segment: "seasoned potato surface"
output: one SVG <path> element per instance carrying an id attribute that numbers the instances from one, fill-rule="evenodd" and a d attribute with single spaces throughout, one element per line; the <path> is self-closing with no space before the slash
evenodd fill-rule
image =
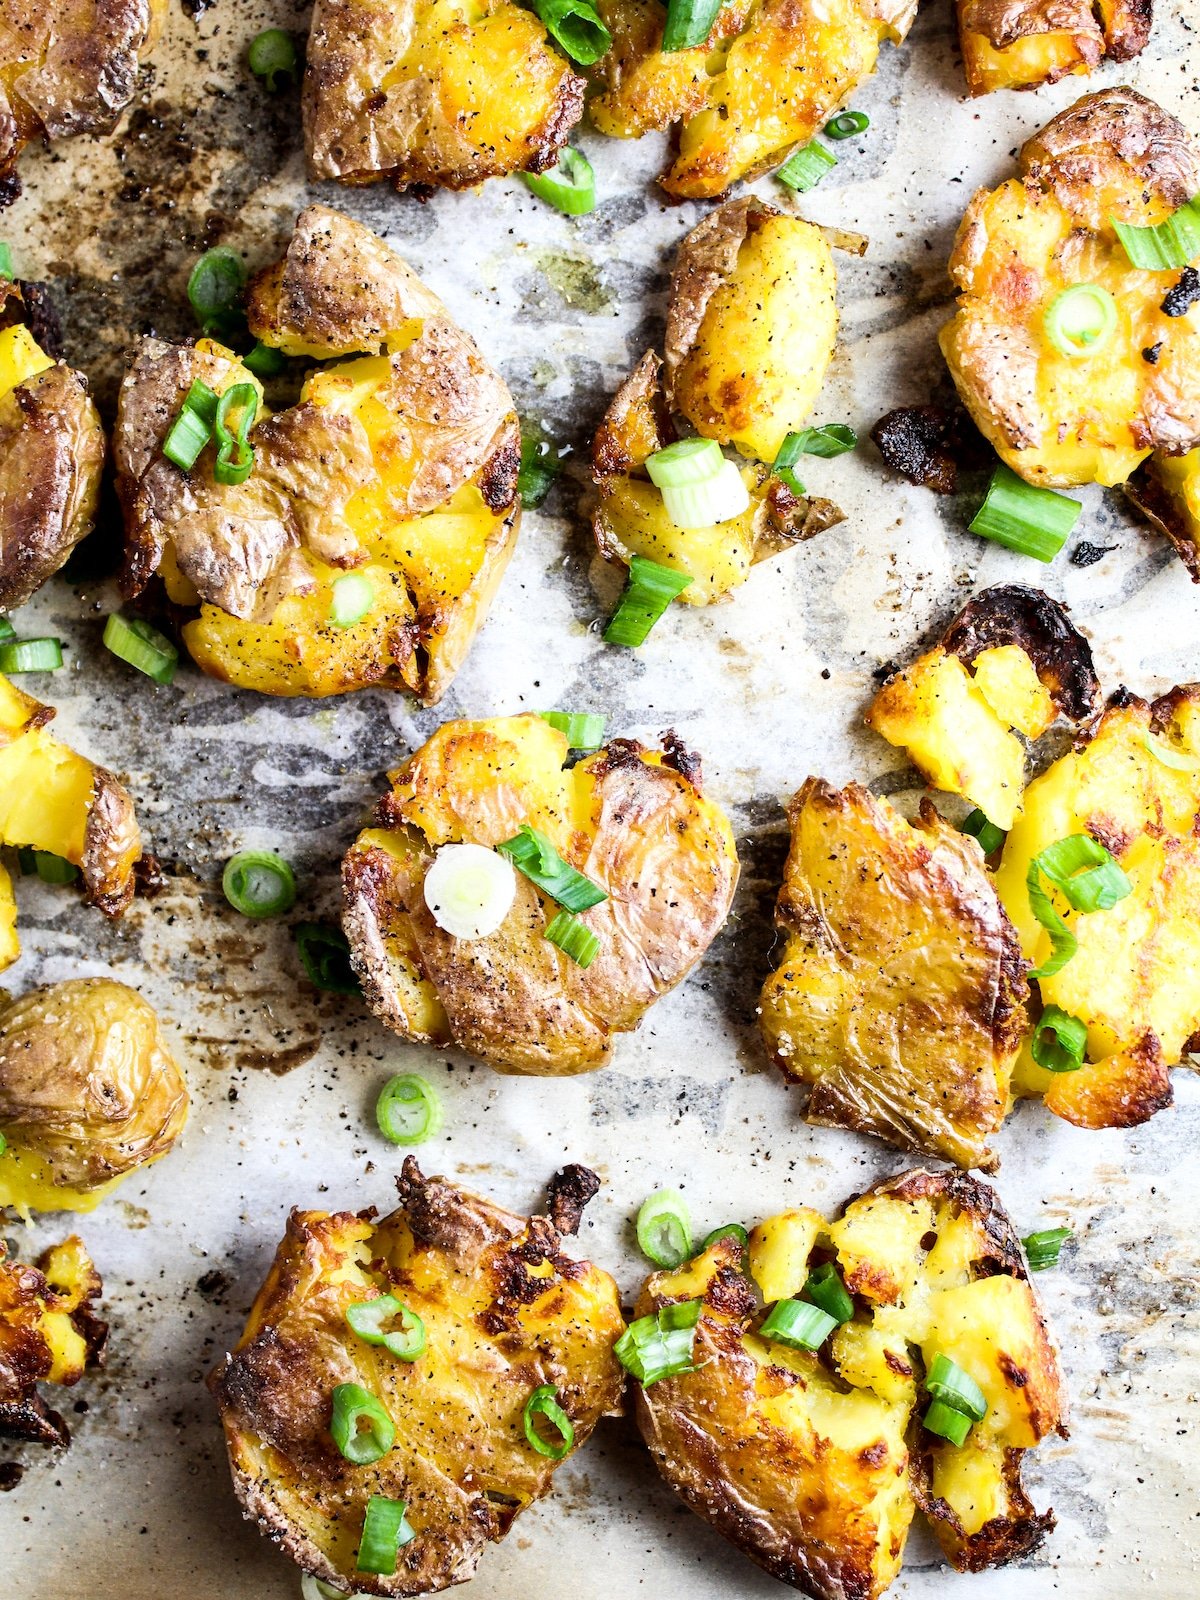
<path id="1" fill-rule="evenodd" d="M 102 1362 L 108 1326 L 95 1315 L 91 1304 L 102 1292 L 101 1280 L 81 1240 L 73 1235 L 41 1255 L 34 1267 L 9 1258 L 6 1244 L 0 1242 L 0 1434 L 57 1446 L 67 1446 L 71 1435 L 63 1418 L 48 1406 L 37 1388 L 40 1381 L 68 1387 L 77 1383 L 87 1369 Z"/>

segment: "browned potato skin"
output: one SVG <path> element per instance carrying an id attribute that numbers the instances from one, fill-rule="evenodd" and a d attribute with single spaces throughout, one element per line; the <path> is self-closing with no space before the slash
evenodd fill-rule
<path id="1" fill-rule="evenodd" d="M 1139 54 L 1149 40 L 1154 0 L 1108 0 L 1097 6 L 1090 0 L 957 0 L 958 25 L 969 91 L 973 97 L 1001 88 L 1033 88 L 1070 74 L 1091 72 L 1103 59 L 1126 61 Z"/>
<path id="2" fill-rule="evenodd" d="M 33 1267 L 8 1258 L 6 1244 L 0 1240 L 0 1434 L 61 1447 L 69 1445 L 70 1435 L 64 1419 L 47 1405 L 37 1386 L 42 1379 L 71 1387 L 89 1367 L 102 1364 L 108 1329 L 91 1308 L 102 1289 L 101 1281 L 79 1237 L 73 1236 L 44 1252 Z M 47 1322 L 47 1313 L 66 1313 L 69 1333 L 57 1322 Z"/>
<path id="3" fill-rule="evenodd" d="M 559 1231 L 547 1216 L 519 1217 L 440 1178 L 425 1178 L 411 1155 L 398 1182 L 402 1207 L 377 1223 L 373 1211 L 333 1214 L 295 1211 L 239 1345 L 209 1378 L 224 1424 L 234 1483 L 242 1508 L 302 1569 L 365 1594 L 405 1596 L 437 1591 L 471 1578 L 487 1545 L 504 1537 L 516 1517 L 551 1486 L 555 1463 L 528 1446 L 520 1419 L 529 1393 L 551 1382 L 574 1425 L 576 1450 L 620 1399 L 624 1377 L 611 1349 L 624 1328 L 616 1285 L 606 1273 L 567 1254 Z M 331 1390 L 342 1381 L 359 1381 L 380 1397 L 398 1425 L 396 1445 L 369 1469 L 347 1465 L 328 1436 Z M 376 1282 L 427 1321 L 427 1351 L 407 1364 L 358 1341 L 344 1322 L 346 1304 L 372 1296 Z M 417 1537 L 401 1549 L 395 1576 L 371 1576 L 354 1569 L 366 1497 L 373 1492 L 404 1499 Z M 555 1179 L 548 1209 L 561 1220 L 578 1222 L 580 1205 L 598 1186 L 586 1169 L 571 1166 Z M 359 1241 L 369 1246 L 370 1277 L 353 1266 L 350 1284 L 329 1278 Z"/>
<path id="4" fill-rule="evenodd" d="M 1059 715 L 1080 723 L 1093 713 L 1099 697 L 1099 685 L 1088 641 L 1071 622 L 1065 608 L 1042 592 L 1028 585 L 1010 584 L 989 587 L 969 601 L 947 626 L 940 639 L 941 648 L 958 657 L 970 668 L 984 651 L 1014 645 L 1026 654 Z"/>

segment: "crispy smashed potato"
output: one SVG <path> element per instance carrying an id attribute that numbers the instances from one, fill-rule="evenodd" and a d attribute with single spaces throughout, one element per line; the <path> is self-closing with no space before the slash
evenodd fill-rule
<path id="1" fill-rule="evenodd" d="M 589 73 L 598 90 L 588 102 L 589 117 L 602 132 L 627 139 L 678 125 L 678 150 L 659 182 L 677 198 L 702 199 L 720 196 L 738 180 L 758 175 L 781 163 L 795 146 L 807 143 L 859 83 L 873 72 L 881 41 L 902 42 L 916 14 L 915 0 L 761 0 L 726 0 L 703 46 L 671 53 L 660 50 L 667 8 L 657 0 L 599 0 L 598 10 L 613 35 L 613 48 Z"/>
<path id="2" fill-rule="evenodd" d="M 1200 582 L 1200 449 L 1181 456 L 1173 456 L 1157 452 L 1139 466 L 1124 488 L 1125 494 L 1154 527 L 1168 538 L 1186 567 L 1193 582 Z"/>
<path id="3" fill-rule="evenodd" d="M 0 1204 L 22 1211 L 90 1210 L 128 1174 L 161 1158 L 173 1147 L 187 1119 L 187 1088 L 168 1048 L 155 1012 L 134 990 L 109 979 L 62 981 L 29 993 L 0 1010 L 0 1126 L 8 1145 L 0 1161 Z"/>
<path id="4" fill-rule="evenodd" d="M 397 6 L 376 0 L 316 0 L 309 39 L 304 94 L 304 129 L 310 176 L 360 185 L 387 178 L 397 188 L 469 188 L 492 176 L 551 167 L 583 109 L 584 82 L 555 48 L 536 12 L 505 0 L 449 5 L 443 0 L 406 0 Z"/>
<path id="5" fill-rule="evenodd" d="M 91 1304 L 103 1291 L 100 1278 L 81 1240 L 75 1235 L 43 1253 L 34 1267 L 8 1259 L 6 1245 L 0 1240 L 0 1434 L 65 1447 L 71 1438 L 65 1420 L 48 1406 L 36 1386 L 42 1381 L 64 1386 L 75 1385 L 87 1369 L 102 1362 L 108 1326 L 95 1315 Z"/>
<path id="6" fill-rule="evenodd" d="M 1200 332 L 1191 316 L 1170 314 L 1179 271 L 1142 271 L 1130 263 L 1112 221 L 1142 227 L 1158 224 L 1200 191 L 1200 155 L 1182 124 L 1131 89 L 1113 88 L 1082 98 L 1022 147 L 1019 176 L 974 196 L 960 227 L 949 267 L 959 295 L 958 310 L 939 337 L 960 395 L 977 425 L 1012 469 L 1032 483 L 1058 487 L 1122 484 L 1153 450 L 1177 456 L 1200 444 Z M 1116 306 L 1113 335 L 1087 355 L 1060 353 L 1046 333 L 1045 315 L 1060 292 L 1084 282 L 1107 290 Z"/>
<path id="7" fill-rule="evenodd" d="M 368 1004 L 386 1025 L 408 1039 L 466 1050 L 504 1073 L 562 1075 L 593 1070 L 607 1062 L 615 1033 L 633 1030 L 648 1007 L 683 979 L 707 949 L 728 914 L 739 869 L 733 835 L 723 811 L 700 793 L 700 762 L 670 733 L 658 751 L 621 738 L 570 768 L 566 737 L 535 715 L 446 723 L 395 773 L 372 827 L 361 833 L 343 861 L 344 925 Z M 490 847 L 515 836 L 526 823 L 543 832 L 566 861 L 607 892 L 607 899 L 580 916 L 601 943 L 592 965 L 581 968 L 544 936 L 558 907 L 519 872 L 512 909 L 494 935 L 466 941 L 440 929 L 424 902 L 424 880 L 441 845 L 466 841 Z"/>
<path id="8" fill-rule="evenodd" d="M 1067 74 L 1088 74 L 1103 60 L 1126 61 L 1139 54 L 1149 40 L 1154 0 L 1030 0 L 957 0 L 958 27 L 969 92 L 975 97 L 1002 88 L 1021 89 L 1054 82 Z"/>
<path id="9" fill-rule="evenodd" d="M 898 1574 L 915 1510 L 926 1515 L 949 1563 L 965 1572 L 1003 1564 L 1035 1550 L 1054 1526 L 1053 1512 L 1037 1513 L 1021 1487 L 1022 1457 L 1052 1431 L 1065 1435 L 1066 1403 L 1056 1357 L 1011 1224 L 992 1190 L 965 1175 L 914 1170 L 883 1183 L 853 1202 L 832 1224 L 811 1209 L 783 1213 L 752 1230 L 747 1258 L 728 1235 L 676 1271 L 652 1274 L 637 1304 L 639 1317 L 676 1301 L 703 1300 L 693 1348 L 694 1369 L 634 1390 L 638 1423 L 660 1473 L 689 1506 L 772 1575 L 819 1600 L 876 1600 Z M 778 1343 L 762 1333 L 760 1301 L 799 1297 L 812 1267 L 832 1260 L 854 1300 L 854 1317 L 834 1331 L 823 1357 Z M 948 1356 L 979 1384 L 989 1408 L 960 1449 L 922 1428 L 924 1376 L 937 1354 Z"/>
<path id="10" fill-rule="evenodd" d="M 402 1207 L 389 1216 L 295 1211 L 240 1342 L 209 1380 L 223 1419 L 236 1493 L 245 1511 L 308 1573 L 361 1593 L 408 1596 L 437 1591 L 471 1577 L 487 1544 L 505 1536 L 516 1516 L 549 1489 L 555 1463 L 529 1445 L 522 1420 L 526 1402 L 536 1387 L 551 1384 L 573 1425 L 575 1449 L 621 1398 L 622 1374 L 611 1347 L 624 1328 L 616 1284 L 604 1271 L 565 1254 L 559 1229 L 546 1217 L 520 1218 L 439 1178 L 425 1179 L 411 1156 L 398 1183 Z M 396 1425 L 395 1446 L 370 1466 L 352 1466 L 337 1450 L 329 1432 L 333 1388 L 355 1381 L 379 1399 Z M 426 1348 L 411 1362 L 356 1337 L 345 1320 L 348 1307 L 390 1293 L 425 1324 Z M 372 1494 L 402 1500 L 415 1537 L 399 1549 L 395 1576 L 370 1576 L 355 1566 L 366 1504 Z M 575 1166 L 558 1175 L 577 1191 L 579 1178 L 595 1179 Z M 552 1194 L 551 1213 L 564 1208 Z"/>
<path id="11" fill-rule="evenodd" d="M 978 843 L 946 823 L 926 801 L 916 824 L 910 824 L 886 802 L 854 783 L 840 790 L 811 777 L 788 806 L 792 840 L 776 911 L 776 926 L 786 942 L 760 997 L 761 1028 L 768 1050 L 788 1078 L 811 1084 L 807 1120 L 872 1133 L 904 1148 L 926 1151 L 968 1167 L 995 1165 L 987 1144 L 1008 1111 L 1010 1078 L 1024 1036 L 1027 990 L 1017 936 L 986 873 Z"/>
<path id="12" fill-rule="evenodd" d="M 593 464 L 598 500 L 592 523 L 598 548 L 607 561 L 626 564 L 636 554 L 689 574 L 693 581 L 679 598 L 697 606 L 722 600 L 746 579 L 751 566 L 833 525 L 842 515 L 829 501 L 798 496 L 768 470 L 787 434 L 801 429 L 812 408 L 833 352 L 837 325 L 834 263 L 821 230 L 752 196 L 727 203 L 702 221 L 679 246 L 671 283 L 663 360 L 649 351 L 612 401 L 594 440 Z M 662 496 L 645 473 L 645 459 L 677 438 L 676 417 L 700 435 L 738 449 L 751 503 L 742 517 L 707 528 L 680 529 L 667 515 Z"/>
<path id="13" fill-rule="evenodd" d="M 518 525 L 519 427 L 508 390 L 439 301 L 386 245 L 362 225 L 323 206 L 302 212 L 283 260 L 254 279 L 247 299 L 251 329 L 266 345 L 312 360 L 348 359 L 311 372 L 296 405 L 272 416 L 263 407 L 250 435 L 255 468 L 241 485 L 220 485 L 213 477 L 214 447 L 209 445 L 188 473 L 162 455 L 163 440 L 195 379 L 222 395 L 232 384 L 257 383 L 234 354 L 209 340 L 181 347 L 145 338 L 122 387 L 113 447 L 128 536 L 123 588 L 137 596 L 158 573 L 170 604 L 191 612 L 181 637 L 205 673 L 266 694 L 328 696 L 374 684 L 407 689 L 428 705 L 441 697 L 467 654 L 513 551 Z M 340 627 L 333 622 L 334 586 L 351 571 L 370 586 L 374 600 L 358 619 Z"/>

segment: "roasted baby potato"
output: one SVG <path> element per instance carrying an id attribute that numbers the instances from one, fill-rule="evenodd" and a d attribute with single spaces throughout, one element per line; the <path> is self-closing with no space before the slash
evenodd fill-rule
<path id="1" fill-rule="evenodd" d="M 0 1127 L 7 1145 L 0 1162 L 0 1206 L 12 1206 L 27 1216 L 30 1211 L 89 1211 L 128 1174 L 161 1158 L 172 1148 L 186 1121 L 189 1100 L 183 1078 L 170 1053 L 155 1011 L 133 990 L 118 982 L 100 978 L 59 982 L 34 991 L 0 1009 Z"/>
<path id="2" fill-rule="evenodd" d="M 43 1381 L 64 1386 L 75 1385 L 88 1368 L 102 1363 L 108 1326 L 96 1316 L 91 1303 L 103 1291 L 100 1278 L 81 1240 L 75 1235 L 43 1253 L 34 1267 L 8 1259 L 6 1244 L 0 1240 L 0 1434 L 65 1447 L 71 1438 L 65 1420 L 48 1406 L 36 1386 Z"/>
<path id="3" fill-rule="evenodd" d="M 842 515 L 829 501 L 798 496 L 768 470 L 789 432 L 800 430 L 813 407 L 834 348 L 837 325 L 834 260 L 821 230 L 752 196 L 725 204 L 703 220 L 682 242 L 672 276 L 663 360 L 648 351 L 611 403 L 594 440 L 593 465 L 598 501 L 592 522 L 596 541 L 605 560 L 626 564 L 636 554 L 691 575 L 693 581 L 679 598 L 702 606 L 724 598 L 745 580 L 751 566 L 840 521 Z M 742 517 L 707 528 L 680 529 L 667 515 L 662 496 L 645 473 L 645 459 L 677 438 L 676 420 L 682 428 L 738 450 L 751 504 Z"/>
<path id="4" fill-rule="evenodd" d="M 1186 567 L 1193 582 L 1200 582 L 1200 449 L 1178 457 L 1156 452 L 1139 466 L 1124 488 L 1125 494 L 1154 527 L 1168 537 Z"/>
<path id="5" fill-rule="evenodd" d="M 301 214 L 284 258 L 251 283 L 247 311 L 254 336 L 289 355 L 340 363 L 311 371 L 296 405 L 272 416 L 262 407 L 251 433 L 254 469 L 241 485 L 216 482 L 212 443 L 187 472 L 163 456 L 163 440 L 196 379 L 220 396 L 234 384 L 257 383 L 232 352 L 204 338 L 191 347 L 144 339 L 121 391 L 113 450 L 128 535 L 123 590 L 133 597 L 158 573 L 170 605 L 188 610 L 181 637 L 205 673 L 266 694 L 327 696 L 374 684 L 408 689 L 428 705 L 439 699 L 461 664 L 493 598 L 517 537 L 520 430 L 507 388 L 430 290 L 368 229 L 335 211 L 315 205 Z M 357 620 L 335 622 L 335 585 L 348 572 L 365 581 L 373 597 Z"/>
<path id="6" fill-rule="evenodd" d="M 1200 444 L 1200 331 L 1191 315 L 1173 313 L 1180 272 L 1139 270 L 1131 264 L 1112 222 L 1144 227 L 1159 224 L 1200 190 L 1200 155 L 1181 122 L 1128 88 L 1112 88 L 1082 98 L 1021 148 L 1019 176 L 974 195 L 959 230 L 949 266 L 959 297 L 957 312 L 940 334 L 941 346 L 960 394 L 978 427 L 1012 469 L 1032 483 L 1055 487 L 1123 483 L 1153 450 L 1180 456 Z M 1047 334 L 1046 317 L 1060 292 L 1085 283 L 1108 292 L 1115 318 L 1112 331 L 1084 354 L 1063 354 Z"/>
<path id="7" fill-rule="evenodd" d="M 407 0 L 398 6 L 374 0 L 316 0 L 309 37 L 303 108 L 309 175 L 358 185 L 386 178 L 398 189 L 469 188 L 492 176 L 550 168 L 582 111 L 585 84 L 554 47 L 536 13 L 506 0 L 450 6 L 442 0 Z"/>
<path id="8" fill-rule="evenodd" d="M 244 1511 L 305 1570 L 340 1587 L 377 1595 L 422 1595 L 471 1578 L 487 1545 L 504 1537 L 517 1515 L 549 1489 L 555 1463 L 529 1443 L 523 1419 L 532 1391 L 551 1384 L 580 1446 L 621 1397 L 622 1374 L 611 1347 L 624 1328 L 616 1284 L 604 1271 L 565 1254 L 559 1229 L 546 1217 L 518 1217 L 439 1178 L 426 1179 L 410 1156 L 398 1181 L 402 1207 L 390 1215 L 295 1211 L 239 1344 L 209 1379 L 225 1428 L 234 1484 Z M 330 1433 L 333 1389 L 353 1381 L 379 1400 L 395 1424 L 395 1446 L 369 1465 L 353 1465 L 337 1450 Z M 358 1337 L 346 1321 L 349 1309 L 386 1293 L 424 1324 L 425 1346 L 411 1361 Z M 403 1501 L 414 1537 L 399 1548 L 395 1575 L 370 1575 L 356 1566 L 367 1501 L 376 1495 Z M 571 1211 L 599 1185 L 587 1170 L 571 1166 L 558 1175 L 577 1194 Z"/>
<path id="9" fill-rule="evenodd" d="M 54 141 L 73 134 L 109 131 L 135 91 L 139 65 L 151 51 L 168 11 L 167 0 L 57 0 L 50 6 L 31 0 L 0 0 L 0 205 L 11 203 L 22 191 L 15 164 L 24 146 L 36 140 Z"/>
<path id="10" fill-rule="evenodd" d="M 634 1388 L 637 1421 L 658 1469 L 687 1505 L 767 1571 L 816 1600 L 876 1600 L 897 1576 L 915 1510 L 926 1515 L 949 1563 L 963 1572 L 999 1565 L 1035 1550 L 1054 1526 L 1053 1512 L 1036 1513 L 1021 1484 L 1022 1456 L 1053 1431 L 1066 1436 L 1065 1399 L 1056 1357 L 1011 1224 L 992 1190 L 965 1175 L 916 1169 L 876 1186 L 831 1223 L 812 1210 L 787 1211 L 752 1230 L 748 1254 L 728 1234 L 676 1271 L 652 1274 L 636 1306 L 640 1317 L 680 1302 L 701 1301 L 689 1370 Z M 779 1343 L 764 1331 L 761 1303 L 800 1297 L 812 1267 L 832 1262 L 853 1300 L 853 1318 L 837 1327 L 819 1354 Z M 937 1355 L 947 1356 L 980 1385 L 988 1409 L 960 1448 L 923 1428 L 925 1376 Z"/>
<path id="11" fill-rule="evenodd" d="M 720 196 L 740 179 L 756 176 L 783 162 L 794 146 L 806 144 L 836 109 L 874 69 L 881 41 L 902 42 L 916 14 L 915 0 L 829 0 L 764 0 L 759 6 L 732 0 L 722 6 L 704 45 L 668 54 L 661 50 L 666 8 L 659 0 L 598 0 L 597 8 L 613 36 L 612 50 L 589 72 L 597 91 L 588 103 L 589 116 L 600 131 L 623 139 L 679 125 L 677 152 L 659 182 L 677 198 L 702 199 Z"/>
<path id="12" fill-rule="evenodd" d="M 978 843 L 943 820 L 927 800 L 915 825 L 856 783 L 839 790 L 811 777 L 788 806 L 792 840 L 776 911 L 776 926 L 785 943 L 760 997 L 760 1022 L 767 1049 L 788 1078 L 811 1085 L 807 1120 L 875 1134 L 904 1148 L 926 1151 L 967 1167 L 995 1165 L 987 1144 L 1008 1111 L 1010 1078 L 1024 1036 L 1027 989 L 1018 939 L 985 869 Z"/>
<path id="13" fill-rule="evenodd" d="M 534 714 L 493 720 L 448 722 L 395 773 L 372 827 L 361 833 L 343 861 L 344 926 L 367 1002 L 384 1023 L 405 1038 L 468 1051 L 504 1073 L 562 1075 L 593 1070 L 607 1062 L 614 1034 L 634 1029 L 648 1006 L 682 980 L 707 949 L 728 914 L 739 869 L 733 835 L 723 811 L 700 793 L 700 761 L 670 732 L 658 751 L 621 738 L 570 768 L 566 737 Z M 544 936 L 558 907 L 519 872 L 511 909 L 494 935 L 463 940 L 443 931 L 426 905 L 424 883 L 440 846 L 463 841 L 489 847 L 512 838 L 527 824 L 542 832 L 568 863 L 609 896 L 580 917 L 601 943 L 589 966 L 579 966 Z"/>
<path id="14" fill-rule="evenodd" d="M 1087 74 L 1103 60 L 1126 61 L 1139 54 L 1149 40 L 1154 0 L 1060 0 L 957 0 L 958 27 L 969 92 L 975 97 L 1002 88 L 1021 89 L 1051 83 L 1068 74 Z"/>
<path id="15" fill-rule="evenodd" d="M 1070 621 L 1064 608 L 1039 591 L 1023 585 L 1002 585 L 981 592 L 952 620 L 938 644 L 884 682 L 867 713 L 866 723 L 890 743 L 904 749 L 931 787 L 968 798 L 999 828 L 1009 829 L 1019 808 L 1024 784 L 1025 740 L 1036 740 L 1060 715 L 1079 723 L 1091 715 L 1099 690 L 1088 643 Z"/>

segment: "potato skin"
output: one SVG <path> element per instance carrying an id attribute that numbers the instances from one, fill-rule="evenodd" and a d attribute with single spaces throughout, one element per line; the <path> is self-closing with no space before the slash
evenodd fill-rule
<path id="1" fill-rule="evenodd" d="M 101 1280 L 80 1238 L 73 1236 L 45 1251 L 33 1267 L 8 1258 L 6 1243 L 0 1241 L 0 1434 L 65 1448 L 71 1438 L 65 1420 L 48 1406 L 37 1388 L 40 1380 L 68 1387 L 74 1385 L 88 1368 L 102 1364 L 108 1329 L 91 1307 L 102 1291 Z"/>
<path id="2" fill-rule="evenodd" d="M 975 97 L 1002 88 L 1033 88 L 1071 74 L 1087 74 L 1105 58 L 1123 62 L 1137 55 L 1148 42 L 1152 20 L 1153 0 L 1108 0 L 1097 6 L 1086 0 L 956 0 L 959 31 L 969 93 Z"/>

